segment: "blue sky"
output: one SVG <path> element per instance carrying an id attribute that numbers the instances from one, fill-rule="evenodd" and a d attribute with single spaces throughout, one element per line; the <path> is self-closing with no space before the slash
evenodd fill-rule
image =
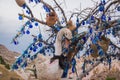
<path id="1" fill-rule="evenodd" d="M 15 1 L 16 0 L 0 0 L 0 44 L 3 44 L 4 45 L 9 49 L 13 51 L 14 51 L 22 53 L 22 51 L 24 51 L 31 42 L 32 41 L 31 38 L 27 37 L 29 36 L 24 36 L 24 37 L 20 39 L 20 44 L 16 46 L 12 44 L 11 43 L 12 38 L 14 37 L 17 32 L 17 29 L 18 31 L 20 27 L 23 23 L 22 22 L 18 20 L 18 13 L 21 13 L 22 11 L 20 7 L 18 7 Z M 80 8 L 80 2 L 81 4 L 81 8 L 84 9 L 84 8 L 89 6 L 93 6 L 93 3 L 92 5 L 91 0 L 66 0 L 67 9 L 63 4 L 65 11 L 66 9 L 66 14 L 68 10 L 69 11 L 73 11 L 76 8 Z M 45 1 L 52 4 L 52 0 L 43 0 Z M 36 9 L 39 9 L 33 12 L 35 13 L 34 14 L 38 13 L 36 12 L 39 10 L 39 11 L 43 11 L 39 8 Z M 42 13 L 40 14 L 44 15 L 44 13 Z M 29 0 L 25 0 L 27 1 Z"/>

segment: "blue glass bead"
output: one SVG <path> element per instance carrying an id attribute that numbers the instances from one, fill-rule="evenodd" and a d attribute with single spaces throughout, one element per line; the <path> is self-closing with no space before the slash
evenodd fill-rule
<path id="1" fill-rule="evenodd" d="M 106 17 L 107 16 L 103 15 L 101 16 L 101 20 L 106 21 Z"/>
<path id="2" fill-rule="evenodd" d="M 21 16 L 19 16 L 19 20 L 23 20 L 23 17 Z"/>
<path id="3" fill-rule="evenodd" d="M 40 40 L 42 38 L 42 34 L 39 34 L 38 37 Z"/>
<path id="4" fill-rule="evenodd" d="M 26 8 L 26 4 L 23 4 L 22 8 L 25 9 Z"/>
<path id="5" fill-rule="evenodd" d="M 30 11 L 28 10 L 25 11 L 27 12 L 25 13 L 30 14 Z"/>
<path id="6" fill-rule="evenodd" d="M 27 54 L 29 52 L 26 50 L 25 49 L 24 54 Z"/>
<path id="7" fill-rule="evenodd" d="M 34 49 L 33 48 L 33 52 L 36 52 L 38 50 Z"/>
<path id="8" fill-rule="evenodd" d="M 37 40 L 37 38 L 34 38 L 33 41 L 36 42 Z"/>
<path id="9" fill-rule="evenodd" d="M 39 43 L 38 46 L 41 47 L 42 47 L 42 43 Z"/>
<path id="10" fill-rule="evenodd" d="M 41 48 L 40 53 L 44 53 L 44 49 L 42 49 Z"/>
<path id="11" fill-rule="evenodd" d="M 34 46 L 34 49 L 38 49 L 38 47 L 36 46 Z"/>
<path id="12" fill-rule="evenodd" d="M 90 53 L 94 53 L 94 50 L 92 49 L 90 49 Z"/>
<path id="13" fill-rule="evenodd" d="M 91 33 L 92 35 L 93 30 L 91 27 L 89 30 L 90 35 Z"/>
<path id="14" fill-rule="evenodd" d="M 27 62 L 26 61 L 23 65 L 25 68 L 27 66 Z"/>
<path id="15" fill-rule="evenodd" d="M 76 22 L 80 23 L 79 22 L 79 18 L 77 18 Z"/>
<path id="16" fill-rule="evenodd" d="M 12 68 L 14 69 L 18 69 L 18 66 L 17 65 L 13 65 Z"/>
<path id="17" fill-rule="evenodd" d="M 106 2 L 105 0 L 104 0 L 102 2 L 105 6 Z"/>
<path id="18" fill-rule="evenodd" d="M 49 52 L 49 49 L 47 49 L 47 52 Z"/>
<path id="19" fill-rule="evenodd" d="M 38 26 L 38 23 L 36 21 L 35 26 Z"/>
<path id="20" fill-rule="evenodd" d="M 82 25 L 85 25 L 85 21 L 82 21 Z"/>
<path id="21" fill-rule="evenodd" d="M 46 12 L 50 12 L 50 9 L 45 5 L 43 5 L 43 7 Z"/>
<path id="22" fill-rule="evenodd" d="M 30 34 L 30 31 L 28 30 L 25 32 L 28 34 Z"/>
<path id="23" fill-rule="evenodd" d="M 108 17 L 109 22 L 111 19 L 111 17 Z"/>
<path id="24" fill-rule="evenodd" d="M 102 11 L 100 12 L 104 11 L 104 5 L 100 5 L 99 7 L 99 11 Z"/>
<path id="25" fill-rule="evenodd" d="M 29 53 L 28 58 L 30 58 L 30 54 Z"/>
<path id="26" fill-rule="evenodd" d="M 13 41 L 16 46 L 17 44 L 17 42 L 15 41 Z"/>
<path id="27" fill-rule="evenodd" d="M 91 20 L 94 20 L 94 16 L 91 16 Z"/>
<path id="28" fill-rule="evenodd" d="M 118 5 L 117 10 L 120 11 L 120 6 L 119 7 Z"/>
<path id="29" fill-rule="evenodd" d="M 33 25 L 31 24 L 30 23 L 29 28 L 33 28 Z"/>

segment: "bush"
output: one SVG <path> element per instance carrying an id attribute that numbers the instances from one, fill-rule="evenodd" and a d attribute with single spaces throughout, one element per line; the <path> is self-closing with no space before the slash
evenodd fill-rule
<path id="1" fill-rule="evenodd" d="M 112 77 L 107 77 L 106 80 L 116 80 L 116 78 Z"/>
<path id="2" fill-rule="evenodd" d="M 10 65 L 8 64 L 7 64 L 4 66 L 8 69 L 10 69 Z"/>
<path id="3" fill-rule="evenodd" d="M 4 68 L 10 69 L 10 65 L 8 64 L 6 64 L 6 63 L 2 57 L 1 55 L 0 57 L 0 64 L 2 64 L 6 67 Z"/>
<path id="4" fill-rule="evenodd" d="M 6 65 L 5 61 L 4 60 L 1 55 L 0 58 L 0 64 Z"/>

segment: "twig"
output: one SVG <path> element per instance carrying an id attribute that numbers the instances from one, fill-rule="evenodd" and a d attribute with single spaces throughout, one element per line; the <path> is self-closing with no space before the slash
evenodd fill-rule
<path id="1" fill-rule="evenodd" d="M 54 0 L 55 3 L 61 11 L 64 17 L 66 23 L 67 23 L 67 19 L 65 15 L 64 11 L 61 7 L 56 1 L 57 0 Z"/>

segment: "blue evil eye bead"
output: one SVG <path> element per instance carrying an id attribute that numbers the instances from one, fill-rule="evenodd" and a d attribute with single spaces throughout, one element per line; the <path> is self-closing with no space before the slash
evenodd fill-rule
<path id="1" fill-rule="evenodd" d="M 25 25 L 30 25 L 31 24 L 30 21 L 27 21 Z"/>
<path id="2" fill-rule="evenodd" d="M 92 35 L 93 30 L 91 27 L 89 30 L 90 35 L 91 33 Z"/>
<path id="3" fill-rule="evenodd" d="M 94 50 L 92 49 L 90 49 L 90 53 L 94 53 Z"/>
<path id="4" fill-rule="evenodd" d="M 30 31 L 28 30 L 27 29 L 26 34 L 30 34 Z"/>
<path id="5" fill-rule="evenodd" d="M 26 4 L 23 4 L 22 8 L 25 9 L 26 8 Z"/>
<path id="6" fill-rule="evenodd" d="M 108 28 L 107 34 L 110 34 L 111 32 L 110 28 L 109 30 Z"/>
<path id="7" fill-rule="evenodd" d="M 41 2 L 40 1 L 40 0 L 34 0 L 36 4 Z"/>
<path id="8" fill-rule="evenodd" d="M 19 15 L 19 20 L 23 20 L 23 16 Z"/>
<path id="9" fill-rule="evenodd" d="M 25 13 L 30 14 L 30 11 L 28 10 L 25 11 L 27 12 Z"/>
<path id="10" fill-rule="evenodd" d="M 79 18 L 77 18 L 76 22 L 79 23 Z"/>
<path id="11" fill-rule="evenodd" d="M 44 53 L 44 48 L 39 51 L 40 53 Z"/>
<path id="12" fill-rule="evenodd" d="M 105 6 L 106 2 L 105 0 L 104 0 L 102 2 Z"/>
<path id="13" fill-rule="evenodd" d="M 68 53 L 68 49 L 66 47 L 65 49 L 64 47 L 63 52 Z"/>
<path id="14" fill-rule="evenodd" d="M 36 21 L 35 26 L 38 26 L 38 23 Z"/>
<path id="15" fill-rule="evenodd" d="M 80 25 L 79 20 L 77 17 L 76 24 L 77 29 Z"/>
<path id="16" fill-rule="evenodd" d="M 86 24 L 90 24 L 90 20 L 86 20 Z"/>
<path id="17" fill-rule="evenodd" d="M 33 47 L 36 49 L 38 49 L 37 45 Z"/>
<path id="18" fill-rule="evenodd" d="M 24 54 L 27 54 L 29 52 L 26 50 L 25 49 Z"/>
<path id="19" fill-rule="evenodd" d="M 89 19 L 94 20 L 94 16 L 90 16 L 92 17 Z"/>
<path id="20" fill-rule="evenodd" d="M 15 40 L 12 42 L 16 45 L 20 43 L 19 42 Z"/>
<path id="21" fill-rule="evenodd" d="M 104 11 L 104 5 L 100 5 L 99 8 L 100 13 L 101 12 Z"/>
<path id="22" fill-rule="evenodd" d="M 34 48 L 33 51 L 34 52 L 38 51 Z"/>
<path id="23" fill-rule="evenodd" d="M 73 73 L 77 70 L 75 69 L 76 63 L 76 61 L 73 57 L 72 62 L 72 71 Z"/>
<path id="24" fill-rule="evenodd" d="M 104 53 L 104 52 L 101 48 L 98 52 L 101 57 Z"/>
<path id="25" fill-rule="evenodd" d="M 117 9 L 117 11 L 120 11 L 120 6 L 118 6 Z"/>
<path id="26" fill-rule="evenodd" d="M 106 16 L 104 15 L 102 15 L 101 18 L 102 21 L 106 21 Z"/>
<path id="27" fill-rule="evenodd" d="M 27 66 L 27 62 L 26 61 L 23 65 L 25 68 Z"/>
<path id="28" fill-rule="evenodd" d="M 47 49 L 47 52 L 49 52 L 49 49 Z"/>
<path id="29" fill-rule="evenodd" d="M 23 34 L 25 34 L 25 31 L 22 31 Z"/>
<path id="30" fill-rule="evenodd" d="M 39 34 L 38 37 L 40 40 L 42 38 L 42 34 Z"/>
<path id="31" fill-rule="evenodd" d="M 50 12 L 50 9 L 45 5 L 43 5 L 43 7 L 46 12 Z"/>
<path id="32" fill-rule="evenodd" d="M 111 19 L 110 15 L 108 18 L 108 21 L 112 20 Z"/>
<path id="33" fill-rule="evenodd" d="M 96 26 L 96 30 L 100 29 L 99 28 L 99 26 Z"/>
<path id="34" fill-rule="evenodd" d="M 33 41 L 36 42 L 37 40 L 37 38 L 34 38 Z"/>
<path id="35" fill-rule="evenodd" d="M 18 61 L 16 62 L 19 66 L 23 61 L 22 59 L 18 59 Z"/>
<path id="36" fill-rule="evenodd" d="M 29 28 L 33 28 L 33 25 L 31 24 L 30 23 Z"/>
<path id="37" fill-rule="evenodd" d="M 31 57 L 29 53 L 28 56 L 29 59 Z"/>
<path id="38" fill-rule="evenodd" d="M 82 25 L 85 25 L 85 21 L 82 21 Z"/>
<path id="39" fill-rule="evenodd" d="M 38 46 L 41 47 L 42 47 L 42 43 L 38 43 Z"/>
<path id="40" fill-rule="evenodd" d="M 12 67 L 12 69 L 18 69 L 18 67 L 15 63 Z"/>

